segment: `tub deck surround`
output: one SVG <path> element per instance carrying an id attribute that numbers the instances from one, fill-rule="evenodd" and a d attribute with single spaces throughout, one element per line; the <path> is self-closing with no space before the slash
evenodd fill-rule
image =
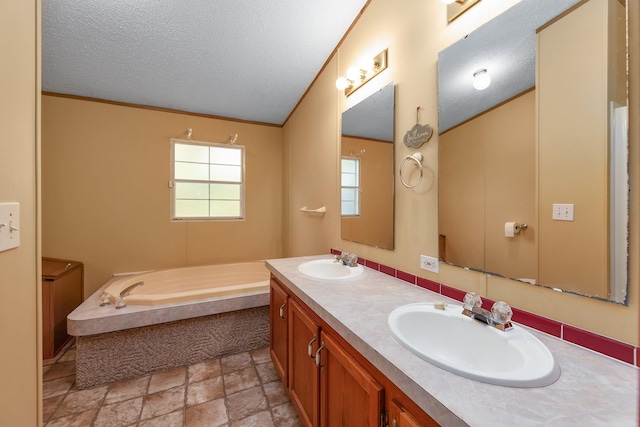
<path id="1" fill-rule="evenodd" d="M 68 333 L 75 336 L 77 345 L 76 384 L 79 389 L 87 388 L 148 374 L 156 371 L 199 362 L 216 357 L 252 350 L 269 344 L 269 273 L 262 262 L 255 262 L 160 271 L 113 278 L 84 302 L 66 318 Z M 134 291 L 144 288 L 143 301 L 146 305 L 136 305 L 133 291 L 126 299 L 127 305 L 119 310 L 113 305 L 100 306 L 100 297 L 109 286 L 116 295 L 128 286 L 139 281 L 145 281 L 145 285 L 136 287 Z M 186 302 L 185 297 L 196 298 Z"/>
<path id="2" fill-rule="evenodd" d="M 100 296 L 117 278 L 113 278 L 86 300 L 67 317 L 67 328 L 69 335 L 80 336 L 92 335 L 157 324 L 228 312 L 269 305 L 269 296 L 268 281 L 258 289 L 242 290 L 238 293 L 198 299 L 193 301 L 183 301 L 154 305 L 138 305 L 130 304 L 121 309 L 115 309 L 115 305 L 100 306 Z"/>
<path id="3" fill-rule="evenodd" d="M 428 363 L 406 349 L 392 337 L 387 328 L 387 318 L 393 309 L 409 303 L 443 300 L 459 306 L 459 302 L 369 268 L 356 278 L 339 281 L 322 281 L 308 278 L 297 272 L 297 266 L 302 262 L 330 257 L 321 256 L 266 260 L 267 268 L 284 284 L 395 384 L 443 426 L 469 425 L 474 426 L 516 425 L 593 426 L 611 425 L 620 426 L 638 426 L 638 369 L 632 366 L 521 325 L 539 339 L 550 349 L 561 368 L 561 377 L 550 386 L 539 388 L 512 388 L 481 383 L 455 375 Z"/>
<path id="4" fill-rule="evenodd" d="M 269 306 L 229 312 L 101 334 L 76 337 L 76 385 L 78 389 L 90 388 L 126 379 L 139 377 L 151 373 L 202 362 L 214 358 L 254 350 L 269 345 Z"/>

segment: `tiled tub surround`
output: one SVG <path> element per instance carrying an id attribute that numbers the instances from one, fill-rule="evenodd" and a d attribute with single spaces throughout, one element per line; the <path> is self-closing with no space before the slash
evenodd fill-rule
<path id="1" fill-rule="evenodd" d="M 268 290 L 216 297 L 194 301 L 148 306 L 129 305 L 121 309 L 115 309 L 113 305 L 100 307 L 100 295 L 108 282 L 68 316 L 67 323 L 68 333 L 76 337 L 77 352 L 76 363 L 78 389 L 86 388 L 147 374 L 152 372 L 195 363 L 215 357 L 248 351 L 268 345 L 269 337 Z"/>
<path id="2" fill-rule="evenodd" d="M 265 263 L 270 271 L 357 350 L 438 422 L 444 426 L 470 425 L 475 426 L 515 425 L 522 426 L 637 426 L 638 371 L 635 367 L 568 343 L 547 334 L 525 327 L 551 350 L 562 371 L 560 378 L 552 385 L 541 388 L 510 388 L 481 383 L 458 376 L 436 367 L 419 358 L 399 344 L 388 332 L 387 317 L 394 308 L 410 303 L 443 300 L 454 305 L 460 302 L 368 268 L 359 276 L 352 279 L 337 281 L 321 281 L 308 278 L 297 273 L 297 265 L 306 261 L 325 258 L 330 255 L 269 260 Z"/>

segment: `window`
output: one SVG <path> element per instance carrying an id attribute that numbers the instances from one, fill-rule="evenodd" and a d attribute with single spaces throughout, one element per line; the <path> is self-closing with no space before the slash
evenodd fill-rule
<path id="1" fill-rule="evenodd" d="M 341 162 L 341 212 L 342 216 L 360 216 L 360 158 L 342 157 Z"/>
<path id="2" fill-rule="evenodd" d="M 184 140 L 171 139 L 171 180 L 170 184 L 172 191 L 172 220 L 244 219 L 244 147 Z"/>

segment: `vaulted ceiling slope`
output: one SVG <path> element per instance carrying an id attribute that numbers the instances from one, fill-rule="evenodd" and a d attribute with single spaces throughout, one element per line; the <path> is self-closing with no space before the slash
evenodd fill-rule
<path id="1" fill-rule="evenodd" d="M 44 91 L 280 125 L 285 121 L 365 4 L 365 0 L 42 0 L 42 86 Z"/>

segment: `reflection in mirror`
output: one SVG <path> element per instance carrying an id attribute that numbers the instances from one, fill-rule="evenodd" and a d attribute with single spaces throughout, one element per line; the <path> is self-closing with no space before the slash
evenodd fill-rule
<path id="1" fill-rule="evenodd" d="M 342 114 L 341 145 L 341 233 L 342 239 L 391 250 L 394 246 L 393 225 L 394 199 L 394 152 L 393 148 L 394 132 L 394 84 L 390 83 L 379 91 L 371 95 Z"/>
<path id="2" fill-rule="evenodd" d="M 439 148 L 439 231 L 441 235 L 441 258 L 448 263 L 569 292 L 624 304 L 627 296 L 628 218 L 629 191 L 627 122 L 626 5 L 619 0 L 572 1 L 576 4 L 526 35 L 533 40 L 534 52 L 535 86 L 520 88 L 489 108 L 458 120 L 439 109 L 440 123 L 450 123 L 447 131 L 440 129 Z M 483 55 L 481 45 L 495 49 L 501 42 L 489 36 L 500 32 L 501 39 L 519 38 L 501 33 L 504 26 L 502 15 L 476 30 L 487 36 L 468 56 L 477 59 Z M 529 24 L 514 21 L 516 15 L 531 16 L 525 8 L 545 8 L 539 4 L 553 1 L 523 0 L 504 13 L 520 12 L 510 16 L 509 31 L 519 31 Z M 493 75 L 490 90 L 506 71 Z M 515 229 L 512 223 L 527 224 L 526 229 Z M 485 93 L 472 89 L 474 97 L 482 98 Z M 451 69 L 466 66 L 462 63 L 458 65 L 446 64 Z M 464 107 L 462 98 L 454 102 Z M 467 39 L 476 39 L 474 31 Z M 486 54 L 494 59 L 500 54 Z M 449 98 L 438 103 L 452 103 Z"/>

